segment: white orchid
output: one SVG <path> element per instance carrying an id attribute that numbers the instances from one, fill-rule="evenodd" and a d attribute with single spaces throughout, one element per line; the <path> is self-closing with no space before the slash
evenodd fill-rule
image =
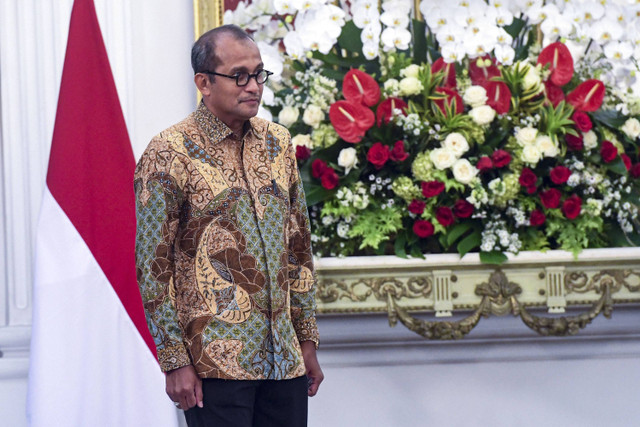
<path id="1" fill-rule="evenodd" d="M 408 49 L 411 38 L 411 34 L 406 28 L 400 28 L 388 27 L 384 29 L 381 35 L 381 40 L 385 51 L 389 51 L 393 49 L 404 50 Z"/>
<path id="2" fill-rule="evenodd" d="M 633 52 L 633 46 L 628 42 L 624 42 L 614 41 L 605 45 L 603 49 L 606 57 L 613 60 L 627 60 L 632 56 Z"/>
<path id="3" fill-rule="evenodd" d="M 612 41 L 619 40 L 623 34 L 624 30 L 622 26 L 615 21 L 606 18 L 594 23 L 590 28 L 591 38 L 599 44 L 603 45 Z"/>
<path id="4" fill-rule="evenodd" d="M 274 10 L 279 14 L 284 15 L 289 14 L 293 14 L 301 8 L 302 4 L 302 0 L 273 0 Z"/>
<path id="5" fill-rule="evenodd" d="M 264 66 L 264 68 L 272 72 L 274 74 L 269 78 L 274 81 L 280 81 L 283 70 L 283 65 L 284 59 L 280 53 L 278 48 L 267 43 L 263 41 L 258 41 L 257 43 L 262 59 Z"/>
<path id="6" fill-rule="evenodd" d="M 515 55 L 515 50 L 511 46 L 507 45 L 497 45 L 494 49 L 494 55 L 496 58 L 497 62 L 503 65 L 512 65 Z"/>
<path id="7" fill-rule="evenodd" d="M 388 27 L 402 28 L 406 28 L 410 21 L 408 14 L 401 9 L 393 9 L 383 12 L 380 16 L 380 21 Z"/>

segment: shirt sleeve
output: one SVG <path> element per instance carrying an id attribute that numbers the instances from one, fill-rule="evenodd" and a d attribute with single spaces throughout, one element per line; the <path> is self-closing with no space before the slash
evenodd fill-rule
<path id="1" fill-rule="evenodd" d="M 136 272 L 148 326 L 156 346 L 161 369 L 165 372 L 192 364 L 185 346 L 175 304 L 174 267 L 174 250 L 173 245 L 179 221 L 179 209 L 182 204 L 182 191 L 178 182 L 184 182 L 182 177 L 176 177 L 176 170 L 184 172 L 184 168 L 176 168 L 176 153 L 171 151 L 164 142 L 156 137 L 150 144 L 137 165 L 134 181 L 137 225 L 136 238 Z"/>
<path id="2" fill-rule="evenodd" d="M 310 224 L 303 186 L 299 175 L 294 152 L 292 145 L 288 143 L 287 156 L 291 166 L 291 176 L 289 185 L 290 211 L 290 221 L 288 229 L 289 253 L 289 269 L 291 312 L 293 325 L 299 341 L 313 341 L 318 347 L 319 341 L 319 336 L 316 319 L 316 301 L 315 296 L 317 283 L 312 254 Z"/>

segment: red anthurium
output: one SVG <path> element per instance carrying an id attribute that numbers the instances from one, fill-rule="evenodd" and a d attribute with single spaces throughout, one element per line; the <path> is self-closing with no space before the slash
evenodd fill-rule
<path id="1" fill-rule="evenodd" d="M 346 100 L 356 103 L 365 105 L 370 107 L 378 103 L 380 96 L 380 87 L 373 77 L 363 71 L 356 69 L 351 69 L 345 76 L 343 82 L 343 93 Z"/>
<path id="2" fill-rule="evenodd" d="M 450 88 L 455 88 L 457 85 L 455 70 L 455 63 L 446 63 L 442 57 L 441 57 L 433 63 L 431 68 L 431 72 L 434 73 L 444 70 L 445 76 L 444 82 L 444 86 Z"/>
<path id="3" fill-rule="evenodd" d="M 437 93 L 446 95 L 446 98 L 434 99 L 433 101 L 443 114 L 447 115 L 445 104 L 448 106 L 452 105 L 455 101 L 455 114 L 461 114 L 463 111 L 463 104 L 462 97 L 454 90 L 449 88 L 443 87 L 439 87 L 435 89 L 436 94 Z"/>
<path id="4" fill-rule="evenodd" d="M 562 42 L 557 42 L 549 45 L 542 50 L 536 63 L 545 65 L 549 63 L 551 74 L 550 79 L 553 84 L 557 86 L 562 86 L 568 83 L 572 78 L 574 71 L 573 60 L 569 50 Z"/>
<path id="5" fill-rule="evenodd" d="M 347 142 L 356 143 L 360 141 L 368 129 L 373 126 L 375 119 L 373 112 L 368 108 L 362 105 L 353 103 L 346 101 L 337 101 L 331 105 L 329 112 L 330 120 L 334 128 L 340 137 Z"/>
<path id="6" fill-rule="evenodd" d="M 469 74 L 471 80 L 474 85 L 479 85 L 484 87 L 486 83 L 490 81 L 491 78 L 496 77 L 500 77 L 501 73 L 499 69 L 495 64 L 493 60 L 489 55 L 485 55 L 485 56 L 478 58 L 474 61 L 470 61 Z"/>
<path id="7" fill-rule="evenodd" d="M 576 110 L 590 112 L 596 111 L 602 104 L 605 93 L 605 87 L 602 81 L 595 79 L 591 79 L 582 83 L 571 92 L 566 97 L 568 103 L 572 105 Z"/>
<path id="8" fill-rule="evenodd" d="M 376 110 L 376 123 L 379 128 L 383 124 L 388 124 L 390 120 L 395 109 L 400 109 L 405 116 L 408 106 L 401 98 L 390 97 L 381 102 L 378 106 Z"/>
<path id="9" fill-rule="evenodd" d="M 545 83 L 545 91 L 547 98 L 551 104 L 555 107 L 562 101 L 565 100 L 565 96 L 564 92 L 560 87 L 555 85 L 550 81 L 546 80 Z"/>
<path id="10" fill-rule="evenodd" d="M 505 82 L 497 81 L 489 81 L 484 87 L 487 93 L 487 104 L 499 114 L 507 114 L 511 105 L 511 93 L 509 87 Z"/>

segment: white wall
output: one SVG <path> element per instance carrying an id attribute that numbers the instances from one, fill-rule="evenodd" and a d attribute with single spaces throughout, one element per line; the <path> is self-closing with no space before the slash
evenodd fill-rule
<path id="1" fill-rule="evenodd" d="M 20 427 L 26 424 L 24 409 L 28 360 L 29 326 L 31 322 L 31 290 L 34 231 L 38 215 L 48 160 L 71 11 L 73 0 L 0 0 L 0 280 L 0 425 Z M 195 107 L 196 100 L 189 60 L 190 47 L 193 42 L 193 2 L 180 0 L 94 0 L 136 158 L 140 155 L 153 135 L 184 117 Z"/>

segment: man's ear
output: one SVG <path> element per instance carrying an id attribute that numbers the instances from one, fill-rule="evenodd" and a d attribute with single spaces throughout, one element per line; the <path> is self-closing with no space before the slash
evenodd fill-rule
<path id="1" fill-rule="evenodd" d="M 194 77 L 194 81 L 197 88 L 201 93 L 205 97 L 211 95 L 211 84 L 207 75 L 203 73 L 197 73 Z"/>

